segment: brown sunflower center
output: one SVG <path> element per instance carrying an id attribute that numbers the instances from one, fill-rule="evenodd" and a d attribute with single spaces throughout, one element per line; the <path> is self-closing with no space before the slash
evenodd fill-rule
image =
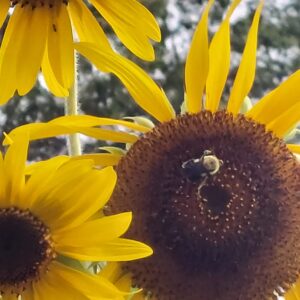
<path id="1" fill-rule="evenodd" d="M 227 190 L 221 187 L 217 186 L 210 186 L 204 185 L 199 192 L 199 198 L 201 197 L 202 201 L 206 203 L 207 209 L 213 214 L 217 215 L 229 208 L 230 199 L 230 195 Z"/>
<path id="2" fill-rule="evenodd" d="M 28 284 L 35 280 L 39 279 L 40 273 L 44 270 L 55 255 L 50 237 L 49 230 L 45 225 L 28 210 L 24 210 L 14 207 L 0 209 L 0 289 L 1 293 L 19 293 L 26 288 Z"/>
<path id="3" fill-rule="evenodd" d="M 149 243 L 154 249 L 154 254 L 151 258 L 131 264 L 127 264 L 127 268 L 132 272 L 138 285 L 149 290 L 157 299 L 206 299 L 268 299 L 275 289 L 282 292 L 282 288 L 295 281 L 300 269 L 300 233 L 298 229 L 300 225 L 299 186 L 299 164 L 282 141 L 266 131 L 265 127 L 241 115 L 234 117 L 224 111 L 213 113 L 206 111 L 193 115 L 184 115 L 158 126 L 135 143 L 117 167 L 118 181 L 113 197 L 111 207 L 114 212 L 128 210 L 132 210 L 135 217 L 128 236 Z M 247 289 L 247 295 L 240 296 L 243 290 Z"/>
<path id="4" fill-rule="evenodd" d="M 38 7 L 45 7 L 52 8 L 57 7 L 63 3 L 67 5 L 69 1 L 70 0 L 10 0 L 12 8 L 14 6 L 20 4 L 22 8 L 23 7 L 31 6 L 32 9 L 34 9 Z"/>

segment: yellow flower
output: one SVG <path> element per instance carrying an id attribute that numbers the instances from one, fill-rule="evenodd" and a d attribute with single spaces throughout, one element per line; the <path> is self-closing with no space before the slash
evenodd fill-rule
<path id="1" fill-rule="evenodd" d="M 218 111 L 220 99 L 225 85 L 230 65 L 229 18 L 239 2 L 234 0 L 209 46 L 207 32 L 208 14 L 213 1 L 209 1 L 195 33 L 187 59 L 185 70 L 186 99 L 184 104 L 187 113 L 174 118 L 172 114 L 166 114 L 161 124 L 157 125 L 135 143 L 117 165 L 118 183 L 112 198 L 111 209 L 115 212 L 125 209 L 132 209 L 136 217 L 128 237 L 140 239 L 150 244 L 155 251 L 152 257 L 130 265 L 125 264 L 126 270 L 132 272 L 135 285 L 142 288 L 156 299 L 220 299 L 224 300 L 235 299 L 268 299 L 281 295 L 293 285 L 300 273 L 300 242 L 299 227 L 300 165 L 292 151 L 300 153 L 299 145 L 286 145 L 282 139 L 300 121 L 300 71 L 296 72 L 277 88 L 265 96 L 244 115 L 239 112 L 254 80 L 256 57 L 257 33 L 262 1 L 258 8 L 251 26 L 242 58 L 229 98 L 226 110 Z M 293 300 L 300 296 L 298 282 L 285 298 Z M 153 104 L 148 103 L 147 110 Z M 152 115 L 160 120 L 160 116 Z"/>
<path id="2" fill-rule="evenodd" d="M 28 140 L 25 136 L 15 137 L 14 142 L 8 149 L 4 159 L 0 154 L 0 261 L 1 265 L 0 276 L 0 288 L 2 299 L 17 299 L 17 295 L 21 295 L 22 299 L 113 299 L 123 294 L 110 281 L 71 267 L 72 263 L 66 264 L 71 259 L 82 261 L 123 261 L 135 259 L 150 255 L 152 251 L 147 245 L 131 240 L 119 238 L 129 227 L 132 216 L 129 211 L 108 217 L 97 216 L 97 212 L 105 205 L 113 190 L 116 180 L 116 175 L 111 166 L 100 170 L 94 168 L 92 160 L 52 160 L 31 170 L 30 178 L 25 177 L 25 163 L 27 155 Z"/>
<path id="3" fill-rule="evenodd" d="M 248 95 L 253 84 L 255 74 L 258 25 L 263 3 L 259 5 L 250 28 L 238 71 L 231 90 L 226 110 L 219 110 L 219 105 L 230 67 L 230 17 L 240 1 L 234 0 L 218 30 L 209 44 L 207 31 L 208 13 L 214 1 L 210 0 L 204 11 L 193 38 L 185 67 L 185 81 L 186 93 L 183 105 L 185 112 L 177 117 L 164 93 L 155 86 L 140 83 L 150 79 L 135 68 L 133 77 L 128 74 L 132 94 L 138 95 L 138 104 L 160 122 L 154 126 L 141 118 L 131 118 L 140 129 L 121 124 L 139 133 L 133 143 L 129 141 L 134 133 L 127 133 L 127 137 L 112 134 L 110 138 L 132 144 L 127 153 L 118 152 L 122 157 L 116 166 L 118 181 L 110 203 L 110 212 L 132 210 L 135 216 L 127 236 L 149 243 L 154 250 L 154 256 L 131 264 L 124 263 L 125 270 L 132 273 L 133 283 L 145 291 L 145 295 L 157 299 L 183 299 L 187 300 L 228 299 L 258 300 L 274 298 L 292 288 L 286 297 L 293 300 L 300 296 L 298 283 L 293 286 L 300 274 L 300 208 L 299 204 L 300 186 L 300 165 L 295 154 L 300 154 L 300 145 L 285 143 L 284 138 L 300 121 L 300 71 L 296 72 L 244 113 L 244 102 L 249 103 Z M 69 118 L 62 118 L 46 123 L 21 126 L 10 133 L 9 137 L 29 131 L 31 140 L 54 135 L 53 125 L 65 127 L 58 134 L 77 131 L 104 139 L 100 125 L 117 125 L 119 121 L 85 116 L 85 121 L 79 119 L 77 125 L 71 123 Z M 86 48 L 90 55 L 100 56 L 96 50 Z M 153 98 L 148 98 L 150 86 L 153 90 Z"/>
<path id="4" fill-rule="evenodd" d="M 30 91 L 36 80 L 38 73 L 41 67 L 46 82 L 50 90 L 57 96 L 67 96 L 74 79 L 74 47 L 73 43 L 75 34 L 81 42 L 95 44 L 100 51 L 112 52 L 111 47 L 102 29 L 93 15 L 82 0 L 47 0 L 43 1 L 31 0 L 2 0 L 0 8 L 0 27 L 8 14 L 10 3 L 15 9 L 10 17 L 0 50 L 0 103 L 5 103 L 17 90 L 20 95 L 24 95 Z M 150 40 L 160 41 L 160 30 L 152 14 L 141 4 L 136 0 L 124 0 L 120 1 L 108 0 L 90 0 L 91 3 L 112 27 L 121 40 L 133 53 L 146 60 L 154 60 L 154 52 Z"/>

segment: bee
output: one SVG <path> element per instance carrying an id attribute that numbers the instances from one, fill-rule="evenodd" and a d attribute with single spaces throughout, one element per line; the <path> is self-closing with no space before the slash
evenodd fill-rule
<path id="1" fill-rule="evenodd" d="M 200 158 L 192 159 L 189 160 L 182 163 L 182 168 L 184 176 L 188 178 L 191 182 L 196 182 L 202 179 L 206 181 L 207 177 L 217 174 L 223 164 L 223 161 L 217 158 L 217 156 L 210 150 L 205 150 Z"/>

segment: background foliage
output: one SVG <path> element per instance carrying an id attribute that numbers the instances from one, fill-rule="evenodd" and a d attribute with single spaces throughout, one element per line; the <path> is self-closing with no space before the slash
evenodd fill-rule
<path id="1" fill-rule="evenodd" d="M 182 1 L 178 0 L 145 0 L 144 3 L 157 18 L 160 24 L 163 38 L 161 43 L 156 45 L 156 61 L 151 63 L 141 61 L 124 48 L 115 37 L 109 26 L 99 16 L 99 20 L 109 34 L 115 49 L 144 68 L 164 89 L 178 111 L 183 98 L 183 72 L 185 59 L 193 31 L 199 19 L 205 1 L 197 0 Z M 260 26 L 257 68 L 255 83 L 250 95 L 251 99 L 258 99 L 281 82 L 288 75 L 300 68 L 300 28 L 299 24 L 300 14 L 300 0 L 272 1 L 266 1 Z M 117 118 L 127 116 L 145 115 L 143 111 L 136 106 L 116 77 L 101 73 L 79 56 L 79 85 L 81 108 L 82 113 L 100 116 L 108 116 Z M 22 98 L 16 95 L 14 99 L 0 109 L 0 123 L 2 130 L 7 132 L 19 125 L 31 122 L 47 121 L 64 113 L 63 100 L 49 95 L 41 80 L 29 94 Z M 239 59 L 244 46 L 246 36 L 257 2 L 256 0 L 245 0 L 233 17 L 232 36 L 232 66 L 225 94 L 225 99 L 236 72 Z M 66 147 L 64 138 L 57 138 L 33 143 L 30 152 L 30 157 L 36 159 L 46 158 L 66 153 Z M 216 30 L 218 23 L 221 19 L 224 11 L 228 6 L 229 0 L 221 0 L 216 2 L 210 18 L 210 30 Z M 101 142 L 92 140 L 86 140 L 84 152 L 96 151 Z M 0 33 L 1 37 L 5 28 L 2 28 Z"/>

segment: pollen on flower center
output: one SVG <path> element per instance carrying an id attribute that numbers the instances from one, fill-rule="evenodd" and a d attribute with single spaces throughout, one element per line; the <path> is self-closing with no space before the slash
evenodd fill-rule
<path id="1" fill-rule="evenodd" d="M 157 300 L 174 300 L 251 299 L 260 300 L 274 298 L 274 290 L 279 294 L 296 280 L 300 270 L 300 237 L 298 229 L 300 227 L 299 184 L 300 167 L 295 158 L 282 141 L 266 130 L 264 125 L 259 124 L 242 115 L 234 116 L 224 111 L 214 113 L 204 111 L 193 115 L 186 114 L 168 122 L 160 124 L 134 144 L 117 166 L 118 180 L 111 204 L 112 212 L 128 210 L 133 211 L 134 219 L 127 236 L 149 243 L 154 248 L 154 255 L 142 261 L 126 264 L 126 268 L 133 273 L 135 283 L 149 291 Z M 210 160 L 214 164 L 207 164 Z"/>
<path id="2" fill-rule="evenodd" d="M 15 6 L 19 4 L 21 5 L 21 7 L 31 6 L 32 8 L 33 9 L 39 7 L 44 7 L 53 8 L 58 6 L 62 4 L 63 3 L 67 5 L 69 1 L 70 0 L 10 0 L 11 2 L 11 6 Z"/>
<path id="3" fill-rule="evenodd" d="M 0 209 L 0 290 L 1 294 L 20 294 L 31 282 L 39 279 L 41 272 L 45 271 L 47 266 L 56 255 L 52 246 L 49 230 L 43 223 L 28 210 L 24 210 L 14 207 Z"/>

